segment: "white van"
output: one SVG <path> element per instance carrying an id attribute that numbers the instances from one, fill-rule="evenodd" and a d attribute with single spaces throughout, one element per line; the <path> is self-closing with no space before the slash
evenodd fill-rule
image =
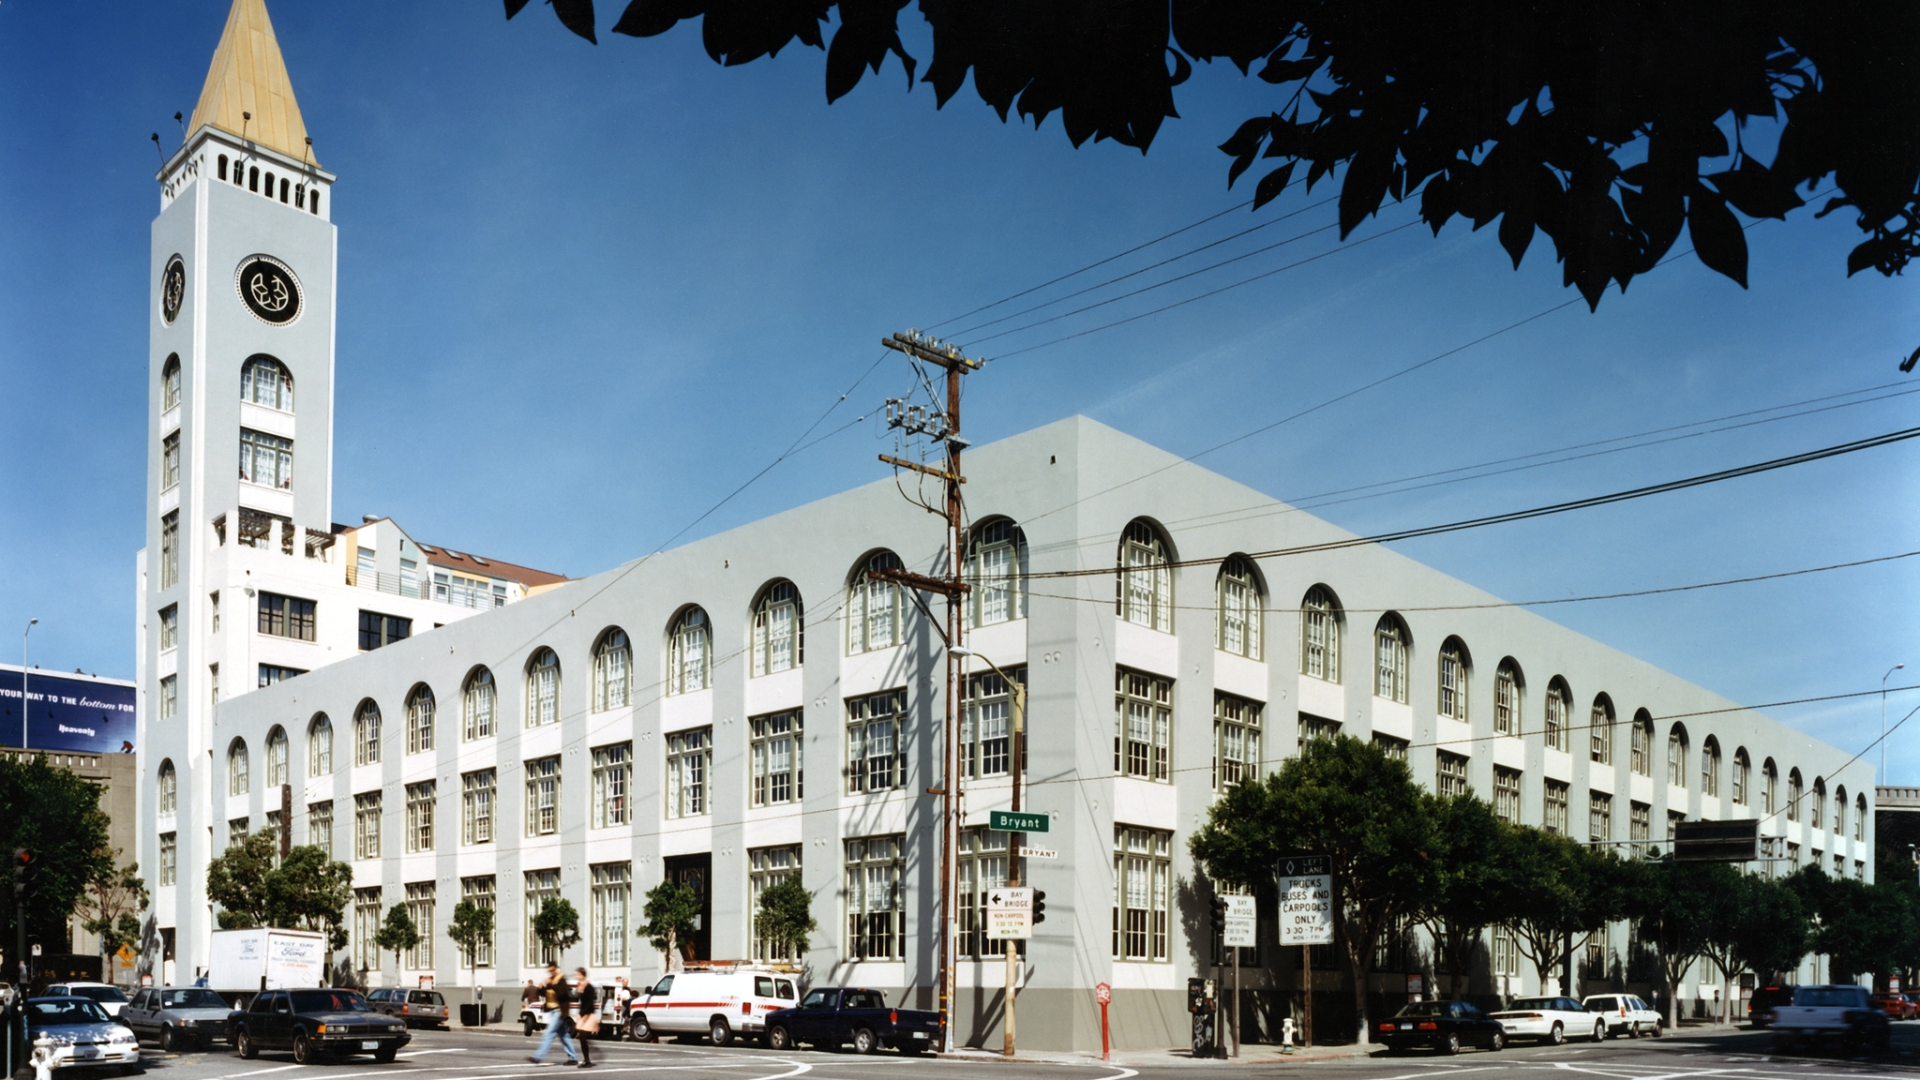
<path id="1" fill-rule="evenodd" d="M 738 1035 L 762 1036 L 765 1029 L 765 1015 L 773 1010 L 793 1007 L 797 1001 L 797 983 L 793 974 L 764 969 L 743 968 L 729 971 L 685 971 L 664 976 L 651 989 L 636 989 L 628 1019 L 628 1032 L 634 1040 L 645 1040 L 655 1035 L 706 1032 L 716 1046 L 726 1046 Z"/>

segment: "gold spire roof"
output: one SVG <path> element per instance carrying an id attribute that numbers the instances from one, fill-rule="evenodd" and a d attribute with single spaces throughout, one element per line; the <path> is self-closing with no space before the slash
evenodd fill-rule
<path id="1" fill-rule="evenodd" d="M 190 133 L 206 123 L 296 159 L 312 160 L 306 131 L 264 0 L 234 0 L 189 127 Z"/>

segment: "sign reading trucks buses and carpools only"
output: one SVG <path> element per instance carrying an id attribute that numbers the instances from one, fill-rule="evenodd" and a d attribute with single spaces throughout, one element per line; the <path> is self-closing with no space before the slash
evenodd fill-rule
<path id="1" fill-rule="evenodd" d="M 135 749 L 136 690 L 132 683 L 29 669 L 26 676 L 27 748 L 34 750 L 95 754 L 132 753 Z M 21 747 L 22 677 L 18 665 L 0 665 L 0 746 Z"/>
<path id="2" fill-rule="evenodd" d="M 1330 866 L 1325 856 L 1288 856 L 1279 861 L 1277 879 L 1279 898 L 1280 945 L 1306 945 L 1333 944 L 1334 938 Z"/>

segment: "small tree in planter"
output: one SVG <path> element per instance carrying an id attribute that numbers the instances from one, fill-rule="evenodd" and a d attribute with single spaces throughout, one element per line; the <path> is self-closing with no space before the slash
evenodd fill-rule
<path id="1" fill-rule="evenodd" d="M 533 927 L 535 936 L 545 948 L 555 950 L 556 958 L 567 949 L 578 943 L 580 939 L 578 914 L 569 901 L 563 898 L 547 898 L 535 916 Z"/>
<path id="2" fill-rule="evenodd" d="M 479 1024 L 485 1024 L 487 1019 L 477 974 L 478 944 L 492 941 L 495 925 L 494 909 L 477 904 L 470 900 L 463 900 L 455 906 L 447 931 L 449 937 L 462 951 L 472 972 L 475 1003 L 480 1006 Z"/>
<path id="3" fill-rule="evenodd" d="M 701 911 L 701 901 L 698 893 L 691 886 L 669 880 L 664 880 L 648 892 L 643 912 L 647 922 L 636 930 L 638 935 L 649 939 L 651 944 L 665 953 L 668 971 L 681 971 L 681 943 L 692 936 Z"/>
<path id="4" fill-rule="evenodd" d="M 395 954 L 396 980 L 400 969 L 402 951 L 414 948 L 419 944 L 420 936 L 404 904 L 395 904 L 389 908 L 382 925 L 374 939 L 377 949 Z"/>
<path id="5" fill-rule="evenodd" d="M 760 898 L 759 909 L 754 915 L 754 928 L 770 955 L 784 955 L 798 961 L 804 957 L 809 948 L 810 934 L 817 929 L 817 923 L 810 913 L 811 896 L 797 879 L 790 878 L 764 890 Z"/>

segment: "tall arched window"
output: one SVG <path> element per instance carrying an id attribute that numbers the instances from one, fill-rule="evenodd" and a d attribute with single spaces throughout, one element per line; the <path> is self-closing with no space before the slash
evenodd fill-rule
<path id="1" fill-rule="evenodd" d="M 1864 824 L 1868 814 L 1867 805 L 1864 793 L 1856 794 L 1853 833 L 1854 841 L 1864 841 Z"/>
<path id="2" fill-rule="evenodd" d="M 1804 793 L 1802 775 L 1796 766 L 1789 771 L 1787 792 L 1786 819 L 1791 822 L 1798 822 L 1801 817 L 1801 804 Z"/>
<path id="3" fill-rule="evenodd" d="M 248 752 L 245 742 L 237 737 L 230 745 L 228 757 L 228 769 L 229 779 L 228 792 L 229 796 L 246 795 L 250 790 L 250 770 Z"/>
<path id="4" fill-rule="evenodd" d="M 416 687 L 409 695 L 407 701 L 407 754 L 431 751 L 434 747 L 434 729 L 436 705 L 435 697 L 431 689 L 423 684 Z"/>
<path id="5" fill-rule="evenodd" d="M 381 714 L 376 703 L 369 699 L 363 702 L 355 711 L 353 736 L 354 748 L 354 764 L 359 767 L 380 762 Z"/>
<path id="6" fill-rule="evenodd" d="M 1590 743 L 1590 760 L 1597 764 L 1612 765 L 1613 759 L 1615 730 L 1614 726 L 1616 718 L 1614 707 L 1609 696 L 1603 693 L 1596 696 L 1590 711 L 1589 729 Z"/>
<path id="7" fill-rule="evenodd" d="M 1709 797 L 1719 797 L 1719 792 L 1721 761 L 1721 749 L 1716 737 L 1710 734 L 1703 743 L 1701 759 L 1702 795 Z"/>
<path id="8" fill-rule="evenodd" d="M 703 690 L 710 685 L 711 628 L 706 614 L 702 608 L 696 606 L 685 609 L 675 620 L 669 629 L 669 694 L 680 694 Z"/>
<path id="9" fill-rule="evenodd" d="M 270 788 L 277 788 L 282 785 L 290 783 L 290 765 L 289 742 L 285 729 L 276 724 L 269 733 L 266 746 L 267 758 L 267 782 Z"/>
<path id="10" fill-rule="evenodd" d="M 272 357 L 262 355 L 249 358 L 243 365 L 241 376 L 241 400 L 287 412 L 293 411 L 293 382 L 285 366 Z"/>
<path id="11" fill-rule="evenodd" d="M 1653 740 L 1653 722 L 1650 713 L 1644 709 L 1640 709 L 1635 715 L 1630 729 L 1631 747 L 1631 767 L 1634 774 L 1651 777 L 1651 759 Z"/>
<path id="12" fill-rule="evenodd" d="M 463 738 L 469 741 L 493 736 L 496 729 L 496 690 L 493 676 L 488 668 L 480 667 L 470 674 L 463 688 L 462 700 Z"/>
<path id="13" fill-rule="evenodd" d="M 1764 761 L 1762 772 L 1762 801 L 1761 812 L 1765 815 L 1771 816 L 1779 811 L 1778 788 L 1779 775 L 1777 767 L 1773 759 L 1769 758 Z"/>
<path id="14" fill-rule="evenodd" d="M 181 399 L 181 365 L 177 354 L 170 354 L 163 366 L 162 377 L 162 388 L 163 412 L 179 406 Z"/>
<path id="15" fill-rule="evenodd" d="M 1846 817 L 1848 804 L 1846 790 L 1843 784 L 1836 787 L 1833 800 L 1833 815 L 1832 830 L 1836 839 L 1844 838 L 1845 834 Z"/>
<path id="16" fill-rule="evenodd" d="M 1388 611 L 1377 623 L 1375 632 L 1376 664 L 1374 692 L 1376 696 L 1406 704 L 1409 699 L 1407 680 L 1410 636 L 1404 624 L 1396 614 Z"/>
<path id="17" fill-rule="evenodd" d="M 1251 559 L 1236 555 L 1225 561 L 1217 578 L 1216 591 L 1216 646 L 1226 652 L 1256 660 L 1264 659 L 1262 647 L 1264 613 L 1264 590 Z"/>
<path id="18" fill-rule="evenodd" d="M 1808 802 L 1809 810 L 1809 823 L 1812 829 L 1817 831 L 1823 828 L 1824 805 L 1826 798 L 1826 787 L 1823 778 L 1817 777 L 1813 783 L 1812 796 Z"/>
<path id="19" fill-rule="evenodd" d="M 313 718 L 309 725 L 307 745 L 307 769 L 309 777 L 322 776 L 333 772 L 333 730 L 329 719 L 323 712 Z"/>
<path id="20" fill-rule="evenodd" d="M 1439 716 L 1463 722 L 1469 719 L 1468 707 L 1470 655 L 1463 642 L 1458 637 L 1449 637 L 1441 646 L 1438 658 L 1437 712 Z"/>
<path id="21" fill-rule="evenodd" d="M 972 587 L 969 605 L 975 627 L 1025 618 L 1024 578 L 1027 558 L 1026 545 L 1022 530 L 1010 520 L 1002 518 L 984 524 L 974 531 L 969 554 L 968 580 Z"/>
<path id="22" fill-rule="evenodd" d="M 543 647 L 535 652 L 528 662 L 526 672 L 526 699 L 525 726 L 529 728 L 558 722 L 558 703 L 560 684 L 560 668 L 557 656 L 552 649 Z"/>
<path id="23" fill-rule="evenodd" d="M 1732 802 L 1739 805 L 1748 805 L 1750 794 L 1751 768 L 1750 756 L 1744 747 L 1738 747 L 1733 759 L 1732 790 Z"/>
<path id="24" fill-rule="evenodd" d="M 158 793 L 157 800 L 157 813 L 164 815 L 177 813 L 177 774 L 174 766 L 170 759 L 162 760 L 157 776 Z"/>
<path id="25" fill-rule="evenodd" d="M 1306 594 L 1301 603 L 1301 650 L 1300 671 L 1304 675 L 1335 682 L 1341 679 L 1341 659 L 1342 615 L 1337 598 L 1325 585 L 1314 585 Z"/>
<path id="26" fill-rule="evenodd" d="M 803 609 L 799 592 L 792 582 L 781 580 L 764 588 L 752 611 L 752 675 L 756 677 L 794 669 L 804 663 L 804 636 Z M 983 586 L 976 579 L 975 590 Z"/>
<path id="27" fill-rule="evenodd" d="M 629 703 L 629 689 L 631 666 L 631 646 L 626 633 L 617 627 L 603 632 L 593 651 L 593 712 L 603 712 L 626 707 Z"/>
<path id="28" fill-rule="evenodd" d="M 1670 785 L 1685 788 L 1687 776 L 1687 759 L 1689 748 L 1688 735 L 1684 726 L 1677 723 L 1670 728 L 1667 751 L 1667 780 Z"/>
<path id="29" fill-rule="evenodd" d="M 1123 620 L 1164 632 L 1171 632 L 1173 602 L 1168 547 L 1158 530 L 1144 520 L 1136 520 L 1125 528 L 1118 552 L 1117 609 Z"/>
<path id="30" fill-rule="evenodd" d="M 1516 661 L 1508 657 L 1502 660 L 1496 671 L 1494 702 L 1494 729 L 1496 734 L 1514 736 L 1522 735 L 1522 693 L 1524 689 L 1524 677 Z"/>
<path id="31" fill-rule="evenodd" d="M 871 555 L 854 573 L 849 581 L 846 615 L 848 634 L 848 653 L 852 655 L 891 647 L 900 643 L 902 604 L 898 584 L 872 576 L 876 571 L 903 570 L 903 564 L 892 551 L 881 551 Z"/>
<path id="32" fill-rule="evenodd" d="M 1546 748 L 1568 753 L 1570 746 L 1569 731 L 1572 697 L 1570 689 L 1562 677 L 1556 676 L 1550 680 L 1544 701 L 1543 716 L 1544 744 Z"/>

